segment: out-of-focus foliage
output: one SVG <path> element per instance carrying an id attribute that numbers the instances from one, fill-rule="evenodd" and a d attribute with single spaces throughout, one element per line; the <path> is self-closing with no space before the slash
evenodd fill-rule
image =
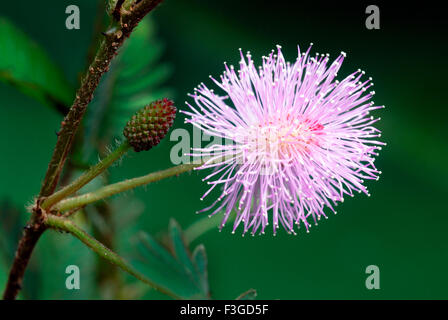
<path id="1" fill-rule="evenodd" d="M 79 266 L 83 271 L 94 270 L 94 254 L 83 245 L 76 239 L 68 235 L 54 231 L 50 231 L 45 234 L 39 243 L 42 245 L 37 247 L 27 271 L 20 297 L 28 299 L 73 299 L 79 297 L 85 296 L 86 292 L 91 292 L 92 296 L 95 289 L 94 286 L 93 278 L 89 272 L 83 272 L 82 277 L 83 292 L 70 291 L 66 289 L 65 284 L 66 275 L 64 271 L 66 267 L 70 264 Z M 0 288 L 3 289 L 6 283 L 10 265 L 9 264 L 12 260 L 24 225 L 23 221 L 28 215 L 23 210 L 19 210 L 10 203 L 5 201 L 0 204 L 0 233 L 3 235 L 0 238 Z M 51 274 L 51 277 L 45 277 L 44 274 Z M 78 219 L 81 224 L 82 220 Z"/>
<path id="2" fill-rule="evenodd" d="M 120 136 L 126 123 L 133 114 L 144 106 L 155 100 L 170 96 L 170 90 L 162 86 L 172 71 L 168 64 L 163 64 L 158 61 L 163 51 L 163 47 L 155 37 L 154 25 L 150 19 L 145 18 L 138 26 L 120 50 L 118 55 L 113 62 L 109 71 L 103 78 L 97 89 L 86 119 L 86 150 L 92 150 L 92 146 L 98 145 L 98 143 L 110 143 L 111 137 Z"/>
<path id="3" fill-rule="evenodd" d="M 7 280 L 8 270 L 8 268 L 5 261 L 1 258 L 0 261 L 0 284 L 1 288 L 4 288 L 6 284 Z"/>
<path id="4" fill-rule="evenodd" d="M 74 91 L 67 81 L 60 70 L 48 56 L 45 51 L 25 34 L 6 19 L 0 17 L 0 80 L 11 84 L 15 86 L 24 93 L 33 97 L 42 103 L 54 107 L 64 109 L 64 107 L 70 104 Z"/>
<path id="5" fill-rule="evenodd" d="M 21 219 L 20 219 L 23 212 L 14 207 L 11 203 L 7 201 L 0 202 L 0 233 L 5 236 L 0 238 L 0 259 L 9 259 L 14 256 L 14 248 L 21 235 L 21 228 L 20 230 Z"/>
<path id="6" fill-rule="evenodd" d="M 2 288 L 6 285 L 7 277 L 9 273 L 10 263 L 13 259 L 18 242 L 22 233 L 23 223 L 26 217 L 24 210 L 20 210 L 7 200 L 0 201 L 0 235 L 1 233 L 0 242 L 0 288 Z M 27 284 L 20 293 L 19 297 L 26 298 L 31 298 L 37 296 L 39 281 L 27 281 Z M 38 280 L 40 271 L 38 269 L 34 259 L 29 264 L 27 275 L 27 278 Z"/>
<path id="7" fill-rule="evenodd" d="M 190 253 L 187 245 L 185 244 L 180 226 L 172 219 L 169 228 L 169 239 L 166 244 L 169 249 L 165 248 L 147 233 L 141 232 L 137 244 L 138 252 L 131 261 L 134 267 L 147 277 L 176 295 L 183 299 L 206 299 L 210 298 L 207 269 L 207 259 L 205 249 L 203 245 L 199 245 Z"/>
<path id="8" fill-rule="evenodd" d="M 77 239 L 66 233 L 50 230 L 44 234 L 37 247 L 36 256 L 40 262 L 36 266 L 35 272 L 38 276 L 32 277 L 28 276 L 25 280 L 29 283 L 37 282 L 39 288 L 37 294 L 31 298 L 38 299 L 74 299 L 93 298 L 98 297 L 98 287 L 95 281 L 96 255 Z M 65 283 L 68 275 L 64 272 L 69 265 L 74 265 L 80 268 L 81 290 L 67 290 Z M 85 221 L 84 217 L 81 212 L 76 218 L 75 222 L 90 231 L 89 223 Z M 51 277 L 45 276 L 49 274 L 53 275 Z"/>

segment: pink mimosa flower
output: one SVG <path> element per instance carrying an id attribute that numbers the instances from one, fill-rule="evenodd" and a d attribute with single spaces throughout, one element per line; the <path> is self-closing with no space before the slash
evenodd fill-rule
<path id="1" fill-rule="evenodd" d="M 254 234 L 258 231 L 263 234 L 267 226 L 272 225 L 274 236 L 280 224 L 290 233 L 295 233 L 294 224 L 299 228 L 303 224 L 307 232 L 310 226 L 310 220 L 316 222 L 323 216 L 327 218 L 323 208 L 327 207 L 335 213 L 334 206 L 343 201 L 345 195 L 353 196 L 355 191 L 369 194 L 363 182 L 368 179 L 378 179 L 380 173 L 374 165 L 375 157 L 383 144 L 375 139 L 381 136 L 380 131 L 372 125 L 380 119 L 370 116 L 370 111 L 384 107 L 375 105 L 370 100 L 375 93 L 366 91 L 372 86 L 371 79 L 361 80 L 364 71 L 358 70 L 339 82 L 335 79 L 345 56 L 344 52 L 330 64 L 328 55 L 310 55 L 310 48 L 302 54 L 298 48 L 298 57 L 295 63 L 286 62 L 281 51 L 281 47 L 277 46 L 278 50 L 263 58 L 261 67 L 256 68 L 249 52 L 244 58 L 242 51 L 238 70 L 225 64 L 225 71 L 218 81 L 210 77 L 226 94 L 218 95 L 201 83 L 192 96 L 196 104 L 195 108 L 187 103 L 191 110 L 184 112 L 187 116 L 186 121 L 201 129 L 204 133 L 231 141 L 193 150 L 193 157 L 208 158 L 198 169 L 214 168 L 213 172 L 205 178 L 211 186 L 204 196 L 216 187 L 222 193 L 212 205 L 201 211 L 211 211 L 210 216 L 223 211 L 222 228 L 233 210 L 237 211 L 232 232 L 243 225 L 243 234 L 249 231 Z"/>

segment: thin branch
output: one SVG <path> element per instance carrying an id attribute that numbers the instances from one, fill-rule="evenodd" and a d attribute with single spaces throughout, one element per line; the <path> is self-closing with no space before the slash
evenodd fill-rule
<path id="1" fill-rule="evenodd" d="M 111 250 L 115 251 L 116 246 L 115 242 L 116 230 L 116 224 L 113 218 L 114 214 L 113 208 L 107 203 L 103 202 L 95 204 L 93 212 L 87 213 L 92 221 L 92 236 Z M 119 274 L 119 269 L 105 260 L 98 257 L 95 264 L 95 277 L 101 297 L 105 299 L 121 299 L 120 292 L 124 284 Z M 85 208 L 86 212 L 89 208 Z"/>
<path id="2" fill-rule="evenodd" d="M 121 8 L 125 0 L 118 0 L 114 9 L 112 13 L 113 18 L 117 21 L 120 21 L 121 15 L 120 10 L 121 12 Z"/>
<path id="3" fill-rule="evenodd" d="M 53 210 L 61 212 L 78 208 L 97 201 L 111 196 L 134 188 L 167 178 L 176 175 L 193 170 L 196 167 L 200 166 L 202 164 L 184 164 L 164 170 L 156 172 L 143 176 L 123 181 L 103 187 L 95 191 L 63 200 L 53 206 Z"/>
<path id="4" fill-rule="evenodd" d="M 71 220 L 53 215 L 49 215 L 45 221 L 46 226 L 68 232 L 77 238 L 101 257 L 103 258 L 112 264 L 117 266 L 141 281 L 149 285 L 157 290 L 174 298 L 179 299 L 175 294 L 160 286 L 137 271 L 126 261 L 119 255 L 109 249 L 87 233 L 74 223 Z"/>
<path id="5" fill-rule="evenodd" d="M 43 202 L 41 206 L 44 210 L 50 209 L 52 205 L 81 189 L 85 185 L 103 172 L 116 161 L 124 155 L 130 148 L 129 142 L 124 142 L 116 149 L 90 169 L 73 182 L 57 192 L 46 198 Z"/>

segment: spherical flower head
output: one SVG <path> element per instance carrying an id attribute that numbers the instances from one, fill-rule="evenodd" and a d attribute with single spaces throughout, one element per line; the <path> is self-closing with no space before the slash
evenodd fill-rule
<path id="1" fill-rule="evenodd" d="M 293 63 L 286 62 L 279 45 L 277 50 L 262 58 L 262 64 L 257 69 L 249 52 L 245 58 L 242 52 L 238 70 L 225 64 L 225 70 L 219 81 L 211 77 L 217 86 L 224 91 L 226 95 L 219 95 L 202 83 L 191 96 L 197 106 L 187 103 L 191 110 L 184 112 L 187 116 L 186 121 L 201 129 L 206 134 L 230 141 L 230 143 L 216 143 L 208 147 L 193 149 L 192 157 L 208 158 L 199 169 L 214 168 L 213 172 L 204 179 L 212 186 L 203 196 L 207 196 L 218 185 L 221 194 L 212 205 L 202 211 L 211 211 L 210 216 L 223 211 L 222 229 L 232 211 L 236 211 L 233 232 L 242 224 L 243 234 L 249 231 L 254 235 L 257 231 L 263 234 L 267 226 L 272 225 L 274 236 L 280 225 L 290 233 L 296 234 L 295 229 L 304 226 L 307 232 L 313 220 L 315 224 L 322 216 L 326 218 L 325 206 L 336 213 L 334 206 L 343 201 L 345 195 L 353 196 L 356 191 L 369 195 L 363 181 L 370 179 L 377 180 L 380 173 L 374 165 L 375 157 L 383 144 L 375 139 L 381 136 L 380 131 L 372 125 L 380 119 L 370 116 L 370 112 L 385 106 L 376 106 L 370 101 L 375 92 L 367 91 L 373 84 L 370 79 L 360 80 L 365 72 L 358 70 L 339 82 L 335 79 L 345 56 L 344 52 L 330 64 L 329 55 L 310 55 L 310 48 L 302 54 L 299 47 L 297 60 Z"/>
<path id="2" fill-rule="evenodd" d="M 160 143 L 167 133 L 172 125 L 175 118 L 176 110 L 172 101 L 166 98 L 154 101 L 140 110 L 129 120 L 124 129 L 123 133 L 129 143 L 133 148 L 137 152 L 148 150 Z"/>

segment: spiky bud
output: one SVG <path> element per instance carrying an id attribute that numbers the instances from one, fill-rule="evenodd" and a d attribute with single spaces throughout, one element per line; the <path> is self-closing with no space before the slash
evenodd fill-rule
<path id="1" fill-rule="evenodd" d="M 127 124 L 124 129 L 123 134 L 127 138 L 128 142 L 133 148 L 137 152 L 150 149 L 160 143 L 167 133 L 172 125 L 175 117 L 176 109 L 171 100 L 165 98 L 153 102 L 143 108 L 136 113 Z"/>

